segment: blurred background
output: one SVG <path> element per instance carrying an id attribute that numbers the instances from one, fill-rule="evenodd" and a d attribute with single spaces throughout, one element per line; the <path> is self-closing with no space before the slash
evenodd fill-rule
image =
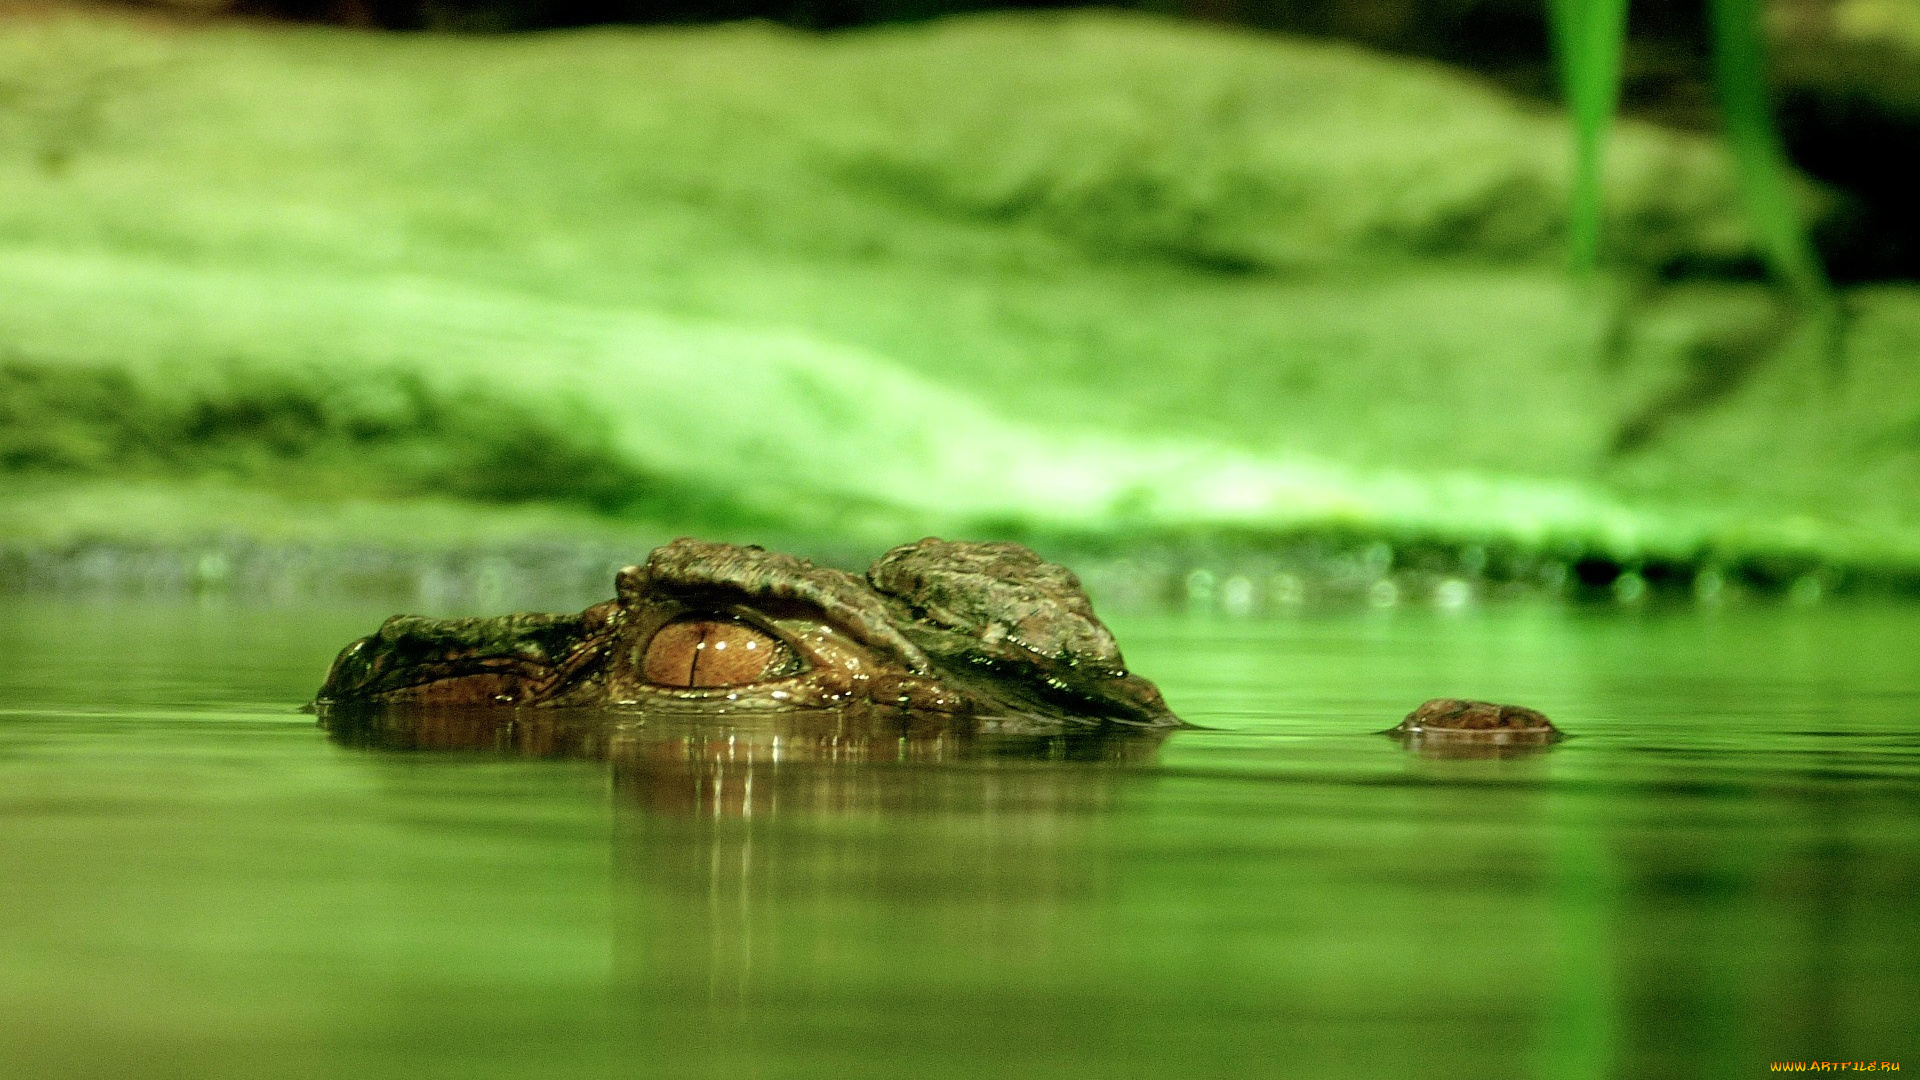
<path id="1" fill-rule="evenodd" d="M 1706 4 L 1636 4 L 1627 15 L 1618 114 L 1600 169 L 1598 270 L 1569 272 L 1577 169 L 1547 4 L 1512 0 L 1169 0 L 1101 8 L 899 0 L 195 0 L 116 7 L 10 0 L 0 6 L 0 586 L 247 590 L 364 585 L 509 602 L 502 581 L 603 582 L 604 567 L 681 532 L 778 544 L 851 564 L 922 533 L 1022 540 L 1088 567 L 1109 595 L 1255 610 L 1327 594 L 1378 603 L 1542 590 L 1623 600 L 1744 590 L 1804 598 L 1920 582 L 1920 225 L 1899 156 L 1920 123 L 1920 0 L 1773 0 L 1748 11 L 1765 49 L 1767 107 L 1793 172 L 1782 188 L 1834 290 L 1817 303 L 1774 282 L 1768 241 L 1723 132 Z"/>

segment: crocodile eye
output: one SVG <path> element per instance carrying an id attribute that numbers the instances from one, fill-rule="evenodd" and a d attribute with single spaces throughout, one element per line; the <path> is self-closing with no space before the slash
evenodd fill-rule
<path id="1" fill-rule="evenodd" d="M 803 666 L 791 646 L 744 622 L 720 617 L 690 617 L 668 623 L 655 634 L 647 646 L 642 663 L 643 676 L 653 684 L 672 687 L 701 688 L 740 686 L 797 673 Z"/>

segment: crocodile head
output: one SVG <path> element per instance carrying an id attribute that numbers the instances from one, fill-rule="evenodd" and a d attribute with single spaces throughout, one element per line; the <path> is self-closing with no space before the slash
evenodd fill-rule
<path id="1" fill-rule="evenodd" d="M 1112 635 L 1096 617 L 1076 575 L 1016 544 L 923 541 L 893 549 L 877 559 L 862 577 L 756 547 L 681 539 L 651 552 L 645 563 L 618 571 L 614 598 L 572 615 L 521 614 L 475 620 L 396 616 L 340 653 L 316 697 L 321 710 L 362 705 L 434 707 L 593 707 L 718 715 L 795 710 L 894 711 L 965 718 L 976 730 L 1021 731 L 1106 723 L 1157 729 L 1181 726 L 1152 683 L 1128 671 Z"/>

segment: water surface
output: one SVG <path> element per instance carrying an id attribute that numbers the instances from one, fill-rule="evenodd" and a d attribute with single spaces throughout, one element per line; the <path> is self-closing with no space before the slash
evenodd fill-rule
<path id="1" fill-rule="evenodd" d="M 1202 730 L 1147 744 L 786 738 L 723 725 L 641 724 L 593 737 L 525 724 L 493 740 L 330 733 L 298 711 L 337 648 L 387 611 L 11 601 L 0 627 L 0 1072 L 27 1077 L 1175 1076 L 1224 1075 L 1753 1076 L 1774 1060 L 1920 1060 L 1920 610 L 1868 607 L 1592 612 L 1555 607 L 1333 615 L 1268 622 L 1133 620 L 1115 624 L 1130 661 Z M 1375 734 L 1424 698 L 1444 694 L 1510 699 L 1542 708 L 1576 736 L 1545 754 L 1499 760 L 1422 758 Z"/>

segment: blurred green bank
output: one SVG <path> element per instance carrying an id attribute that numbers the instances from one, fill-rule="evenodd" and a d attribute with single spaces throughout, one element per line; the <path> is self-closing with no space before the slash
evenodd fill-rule
<path id="1" fill-rule="evenodd" d="M 1582 293 L 1563 274 L 1570 154 L 1562 117 L 1437 66 L 1336 46 L 1116 14 L 987 16 L 824 36 L 755 25 L 456 38 L 41 11 L 0 23 L 0 542 L 36 546 L 234 535 L 426 545 L 523 536 L 608 538 L 629 529 L 892 542 L 926 531 L 1114 546 L 1197 534 L 1495 545 L 1690 565 L 1764 558 L 1911 575 L 1920 564 L 1920 291 L 1900 284 L 1852 291 L 1837 376 L 1782 298 L 1748 278 L 1757 260 L 1725 157 L 1709 140 L 1627 124 L 1607 169 L 1609 270 Z"/>

